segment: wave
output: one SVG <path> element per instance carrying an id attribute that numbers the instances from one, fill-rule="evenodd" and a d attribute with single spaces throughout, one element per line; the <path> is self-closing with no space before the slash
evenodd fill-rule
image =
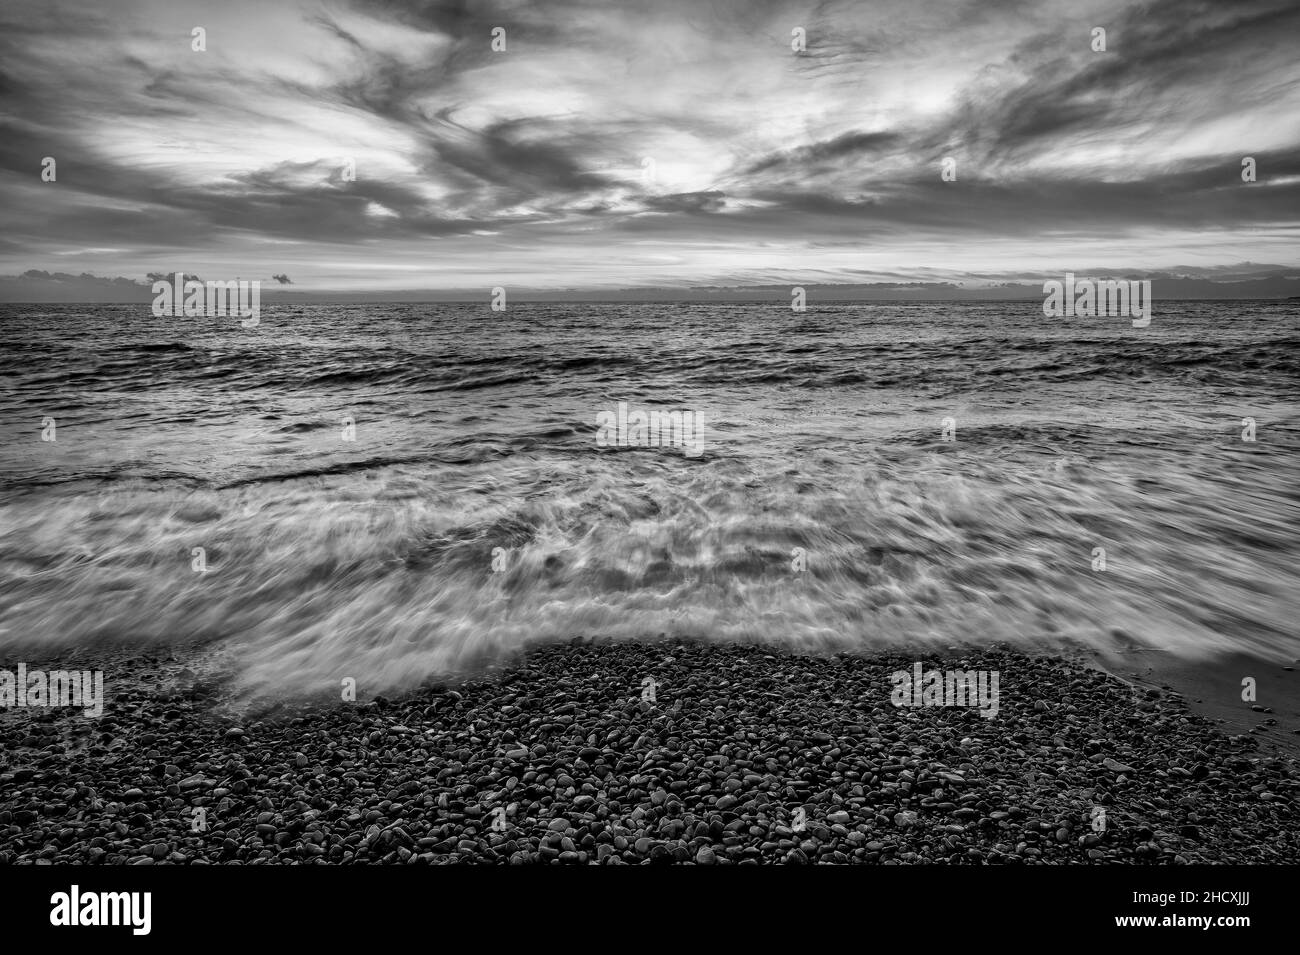
<path id="1" fill-rule="evenodd" d="M 1050 647 L 1156 646 L 1190 658 L 1233 650 L 1296 655 L 1294 570 L 1300 428 L 1294 384 L 1300 363 L 1295 307 L 1195 304 L 1156 319 L 1141 337 L 1127 326 L 1044 323 L 1035 304 L 983 306 L 764 308 L 696 306 L 523 307 L 489 321 L 465 306 L 268 308 L 257 333 L 200 325 L 181 343 L 175 322 L 153 322 L 146 309 L 90 308 L 9 315 L 15 345 L 1 356 L 0 449 L 0 651 L 28 655 L 102 641 L 217 642 L 235 649 L 247 693 L 307 693 L 350 676 L 377 692 L 464 670 L 538 641 L 594 636 L 633 640 L 669 635 L 818 649 L 1001 642 Z M 673 448 L 595 446 L 595 414 L 619 401 L 694 410 L 707 425 L 706 451 L 694 459 Z M 58 440 L 40 440 L 44 419 L 58 420 Z M 356 440 L 344 440 L 341 422 L 352 418 Z"/>
<path id="2" fill-rule="evenodd" d="M 562 457 L 474 468 L 396 463 L 362 473 L 338 471 L 189 492 L 138 487 L 103 502 L 84 495 L 50 508 L 9 503 L 0 599 L 6 651 L 115 640 L 221 640 L 238 647 L 244 689 L 254 695 L 311 692 L 350 677 L 378 693 L 510 655 L 531 642 L 593 636 L 635 640 L 662 635 L 771 643 L 808 650 L 1001 642 L 1039 647 L 1149 645 L 1192 657 L 1232 650 L 1294 652 L 1293 544 L 1289 531 L 1248 492 L 1260 476 L 1244 461 L 1215 479 L 1230 499 L 1207 505 L 1201 477 L 1158 468 L 1159 482 L 1122 468 L 1038 456 L 1035 467 L 920 450 L 909 457 L 858 468 L 842 459 L 816 477 L 782 466 L 723 461 L 704 468 L 681 459 L 601 455 L 582 463 Z M 202 548 L 207 570 L 194 570 L 195 547 Z"/>

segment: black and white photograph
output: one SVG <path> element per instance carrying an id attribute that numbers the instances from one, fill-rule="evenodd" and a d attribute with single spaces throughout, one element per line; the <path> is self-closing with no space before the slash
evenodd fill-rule
<path id="1" fill-rule="evenodd" d="M 0 880 L 30 893 L 4 920 L 82 940 L 166 938 L 182 912 L 177 885 L 255 896 L 308 885 L 307 865 L 324 907 L 345 906 L 355 870 L 415 892 L 445 866 L 854 866 L 853 886 L 946 885 L 1088 896 L 1059 929 L 1110 938 L 1172 927 L 1234 945 L 1287 911 L 1248 891 L 1255 874 L 1300 861 L 1300 5 L 1277 0 L 0 0 Z M 248 903 L 223 907 L 213 938 L 238 931 Z"/>

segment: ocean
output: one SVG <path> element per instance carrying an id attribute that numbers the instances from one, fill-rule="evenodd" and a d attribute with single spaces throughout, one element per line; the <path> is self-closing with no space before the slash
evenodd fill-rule
<path id="1" fill-rule="evenodd" d="M 206 641 L 230 651 L 249 692 L 305 693 L 351 679 L 393 691 L 509 657 L 526 643 L 592 637 L 763 642 L 811 651 L 1001 643 L 1060 652 L 1152 646 L 1192 660 L 1229 652 L 1298 656 L 1300 302 L 1157 302 L 1148 328 L 1111 318 L 1044 318 L 1041 303 L 811 304 L 801 313 L 784 304 L 513 304 L 503 313 L 482 304 L 265 305 L 256 328 L 225 318 L 155 318 L 147 305 L 0 306 L 0 479 L 0 649 L 6 657 L 116 641 Z M 696 448 L 599 441 L 597 422 L 623 404 L 632 411 L 681 412 L 700 425 Z"/>

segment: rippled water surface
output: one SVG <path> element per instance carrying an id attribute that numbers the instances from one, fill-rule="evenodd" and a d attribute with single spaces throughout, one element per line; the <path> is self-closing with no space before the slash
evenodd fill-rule
<path id="1" fill-rule="evenodd" d="M 733 305 L 515 305 L 503 315 L 480 305 L 269 306 L 253 330 L 233 320 L 153 318 L 146 306 L 0 306 L 5 345 L 0 363 L 0 649 L 124 638 L 222 640 L 236 651 L 249 686 L 293 689 L 357 678 L 392 688 L 483 661 L 534 638 L 692 636 L 825 647 L 1005 640 L 1037 646 L 1148 644 L 1193 657 L 1230 649 L 1297 654 L 1300 303 L 1158 303 L 1151 326 L 1137 330 L 1121 319 L 1044 319 L 1038 303 L 779 306 Z M 704 454 L 692 458 L 677 448 L 598 447 L 595 416 L 623 401 L 635 409 L 694 410 L 706 424 Z M 1255 441 L 1243 441 L 1243 418 L 1255 420 Z M 54 441 L 41 440 L 44 418 L 54 418 Z"/>

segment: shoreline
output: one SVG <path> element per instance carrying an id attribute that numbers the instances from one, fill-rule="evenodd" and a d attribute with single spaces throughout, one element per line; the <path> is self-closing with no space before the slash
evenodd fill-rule
<path id="1" fill-rule="evenodd" d="M 109 672 L 106 713 L 96 721 L 59 709 L 0 712 L 0 861 L 7 863 L 654 863 L 743 864 L 766 863 L 1251 863 L 1291 861 L 1300 855 L 1300 778 L 1294 758 L 1274 755 L 1264 734 L 1226 735 L 1177 693 L 1124 682 L 1095 667 L 1001 647 L 914 656 L 893 652 L 811 657 L 763 646 L 671 641 L 650 644 L 577 641 L 539 646 L 487 677 L 354 702 L 284 701 L 242 706 L 222 680 L 198 675 L 193 647 L 66 654 L 61 666 L 85 666 L 98 655 Z M 897 707 L 890 702 L 890 673 L 928 666 L 999 672 L 999 713 L 991 720 L 964 706 Z"/>
<path id="2" fill-rule="evenodd" d="M 1300 660 L 1289 660 L 1279 655 L 1267 656 L 1238 653 L 1221 654 L 1204 660 L 1188 660 L 1157 648 L 1136 647 L 1092 661 L 1099 669 L 1135 687 L 1176 693 L 1192 712 L 1210 721 L 1225 735 L 1249 734 L 1258 738 L 1262 752 L 1300 760 Z M 1248 676 L 1255 681 L 1253 700 L 1243 700 L 1243 679 Z"/>

